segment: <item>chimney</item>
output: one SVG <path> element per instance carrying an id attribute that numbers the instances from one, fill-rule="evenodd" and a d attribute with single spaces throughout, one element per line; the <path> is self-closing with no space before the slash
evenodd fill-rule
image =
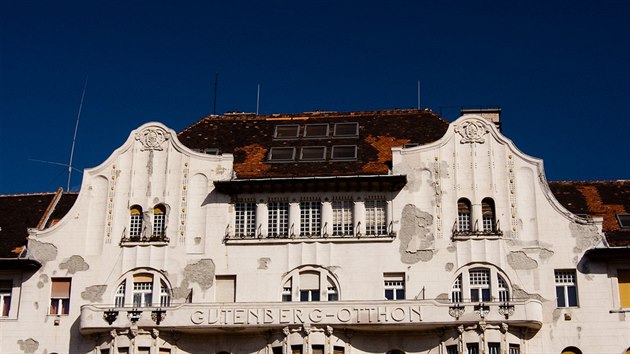
<path id="1" fill-rule="evenodd" d="M 477 109 L 461 109 L 460 112 L 461 115 L 470 114 L 478 115 L 482 117 L 488 121 L 495 124 L 498 130 L 501 131 L 501 123 L 500 119 L 501 109 L 499 108 L 479 108 Z"/>

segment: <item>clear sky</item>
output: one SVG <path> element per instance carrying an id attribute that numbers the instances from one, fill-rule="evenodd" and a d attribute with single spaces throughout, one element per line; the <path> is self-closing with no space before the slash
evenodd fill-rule
<path id="1" fill-rule="evenodd" d="M 97 166 L 125 141 L 131 130 L 148 121 L 160 121 L 178 131 L 213 112 L 214 78 L 218 72 L 217 114 L 232 111 L 255 112 L 257 84 L 261 85 L 260 114 L 289 113 L 319 110 L 350 111 L 417 107 L 417 81 L 421 81 L 421 105 L 454 121 L 460 106 L 501 107 L 504 132 L 524 153 L 544 159 L 548 180 L 602 180 L 629 179 L 630 125 L 630 0 L 526 1 L 180 1 L 30 1 L 0 0 L 0 194 L 51 191 L 67 183 L 67 167 L 32 160 L 68 163 L 75 124 L 84 82 L 89 77 L 78 133 L 73 165 L 80 169 Z M 71 189 L 79 189 L 81 174 L 74 172 Z"/>

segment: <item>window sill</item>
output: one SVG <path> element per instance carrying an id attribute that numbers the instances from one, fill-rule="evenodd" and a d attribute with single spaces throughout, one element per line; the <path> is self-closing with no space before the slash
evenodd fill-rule
<path id="1" fill-rule="evenodd" d="M 120 242 L 120 246 L 130 247 L 135 246 L 146 246 L 150 245 L 155 246 L 165 246 L 169 244 L 169 238 L 165 236 L 158 236 L 160 237 L 142 238 L 123 238 Z"/>
<path id="2" fill-rule="evenodd" d="M 499 230 L 497 231 L 453 231 L 452 239 L 456 241 L 463 241 L 472 239 L 474 240 L 479 239 L 479 240 L 483 239 L 492 240 L 501 239 L 503 236 L 503 232 Z"/>

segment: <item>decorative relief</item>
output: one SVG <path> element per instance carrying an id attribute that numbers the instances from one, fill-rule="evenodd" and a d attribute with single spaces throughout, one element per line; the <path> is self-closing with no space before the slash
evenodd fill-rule
<path id="1" fill-rule="evenodd" d="M 107 198 L 106 224 L 106 243 L 111 243 L 111 236 L 113 228 L 114 199 L 118 172 L 116 169 L 116 165 L 112 165 L 110 179 L 109 188 Z"/>
<path id="2" fill-rule="evenodd" d="M 515 167 L 513 155 L 510 154 L 508 157 L 508 170 L 510 201 L 511 230 L 513 238 L 518 238 L 518 221 L 517 198 L 517 193 L 515 176 L 514 169 Z"/>
<path id="3" fill-rule="evenodd" d="M 455 128 L 455 131 L 460 134 L 462 138 L 459 142 L 463 144 L 470 143 L 478 143 L 482 144 L 486 141 L 484 137 L 489 131 L 487 127 L 484 123 L 480 121 L 471 120 L 462 123 L 461 125 Z"/>
<path id="4" fill-rule="evenodd" d="M 185 158 L 184 163 L 184 167 L 182 172 L 181 189 L 180 217 L 179 234 L 179 239 L 181 244 L 185 244 L 186 215 L 187 216 L 186 209 L 187 211 L 187 199 L 189 184 L 189 158 Z"/>
<path id="5" fill-rule="evenodd" d="M 169 137 L 168 133 L 163 129 L 153 127 L 155 128 L 147 128 L 136 135 L 136 140 L 140 141 L 143 147 L 140 151 L 152 150 L 156 150 L 160 151 L 163 150 L 161 146 Z"/>
<path id="6" fill-rule="evenodd" d="M 442 197 L 440 181 L 440 163 L 439 158 L 437 155 L 434 160 L 433 167 L 433 181 L 435 192 L 435 198 L 436 202 L 435 206 L 436 218 L 436 238 L 442 238 Z"/>

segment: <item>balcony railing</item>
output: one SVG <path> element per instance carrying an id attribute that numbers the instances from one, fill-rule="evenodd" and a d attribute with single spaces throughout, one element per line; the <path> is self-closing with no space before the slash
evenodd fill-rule
<path id="1" fill-rule="evenodd" d="M 483 239 L 487 239 L 500 238 L 503 236 L 503 232 L 501 231 L 500 224 L 499 220 L 496 221 L 491 229 L 479 228 L 478 221 L 475 222 L 472 228 L 468 229 L 463 228 L 459 225 L 457 220 L 453 224 L 452 230 L 453 240 Z"/>
<path id="2" fill-rule="evenodd" d="M 268 329 L 308 323 L 313 325 L 330 326 L 338 325 L 347 328 L 360 328 L 367 329 L 371 326 L 394 330 L 400 329 L 427 330 L 482 321 L 489 323 L 505 323 L 513 327 L 524 327 L 536 330 L 541 328 L 543 317 L 542 303 L 534 299 L 520 301 L 500 302 L 462 303 L 453 304 L 434 300 L 368 301 L 291 302 L 184 304 L 169 307 L 119 308 L 97 305 L 85 305 L 81 307 L 80 330 L 84 334 L 108 331 L 114 328 L 125 328 L 133 325 L 148 328 L 160 328 L 160 330 L 185 330 L 189 332 L 209 332 L 237 328 L 263 331 Z"/>
<path id="3" fill-rule="evenodd" d="M 125 246 L 143 244 L 167 244 L 170 240 L 166 235 L 166 230 L 149 235 L 145 233 L 131 235 L 127 235 L 126 229 L 124 229 L 120 242 L 120 246 Z"/>

